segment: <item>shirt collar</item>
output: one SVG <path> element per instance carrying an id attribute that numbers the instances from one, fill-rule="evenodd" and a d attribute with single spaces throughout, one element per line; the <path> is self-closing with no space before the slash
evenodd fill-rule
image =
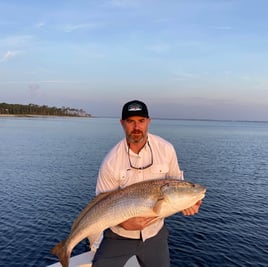
<path id="1" fill-rule="evenodd" d="M 149 150 L 150 150 L 148 143 L 150 143 L 150 134 L 148 133 L 147 137 L 147 141 L 144 146 L 141 150 L 140 152 L 144 150 L 147 152 Z M 124 142 L 125 144 L 125 150 L 127 153 L 128 149 L 128 145 L 126 137 Z M 131 150 L 130 148 L 130 153 L 136 154 Z"/>

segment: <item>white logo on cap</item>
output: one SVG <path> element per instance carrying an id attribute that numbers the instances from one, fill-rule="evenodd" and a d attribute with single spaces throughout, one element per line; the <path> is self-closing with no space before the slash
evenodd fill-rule
<path id="1" fill-rule="evenodd" d="M 137 111 L 141 111 L 142 110 L 142 106 L 139 104 L 137 103 L 135 103 L 128 106 L 128 111 L 132 111 L 130 112 Z"/>

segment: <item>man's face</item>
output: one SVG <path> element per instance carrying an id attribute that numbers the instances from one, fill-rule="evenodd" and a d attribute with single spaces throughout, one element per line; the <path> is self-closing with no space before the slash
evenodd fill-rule
<path id="1" fill-rule="evenodd" d="M 148 128 L 151 120 L 149 119 L 151 118 L 147 118 L 139 116 L 132 116 L 125 120 L 121 120 L 121 124 L 125 132 L 126 137 L 128 142 L 131 143 L 141 143 L 145 140 L 146 140 L 148 132 Z"/>

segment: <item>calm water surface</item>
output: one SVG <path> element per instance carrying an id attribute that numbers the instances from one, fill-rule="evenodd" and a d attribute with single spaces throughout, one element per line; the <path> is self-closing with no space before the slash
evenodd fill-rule
<path id="1" fill-rule="evenodd" d="M 43 118 L 0 118 L 0 224 L 0 266 L 46 266 L 53 263 L 57 260 L 49 251 L 59 241 L 68 235 L 73 220 L 94 195 L 95 185 L 99 166 L 104 156 L 115 143 L 124 136 L 117 119 Z M 152 133 L 160 135 L 173 143 L 178 154 L 180 166 L 184 171 L 186 180 L 203 184 L 207 187 L 207 195 L 198 215 L 187 217 L 177 214 L 167 219 L 167 223 L 170 233 L 171 267 L 202 266 L 268 266 L 268 203 L 268 123 L 162 120 L 153 120 L 150 128 Z M 74 250 L 73 255 L 86 251 L 87 243 L 82 241 Z"/>

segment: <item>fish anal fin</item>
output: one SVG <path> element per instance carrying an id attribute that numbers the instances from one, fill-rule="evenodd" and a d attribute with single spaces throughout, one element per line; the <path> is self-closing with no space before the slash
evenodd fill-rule
<path id="1" fill-rule="evenodd" d="M 102 237 L 102 233 L 93 233 L 91 234 L 87 237 L 89 240 L 91 250 L 95 251 L 98 247 L 100 242 L 101 242 Z"/>

